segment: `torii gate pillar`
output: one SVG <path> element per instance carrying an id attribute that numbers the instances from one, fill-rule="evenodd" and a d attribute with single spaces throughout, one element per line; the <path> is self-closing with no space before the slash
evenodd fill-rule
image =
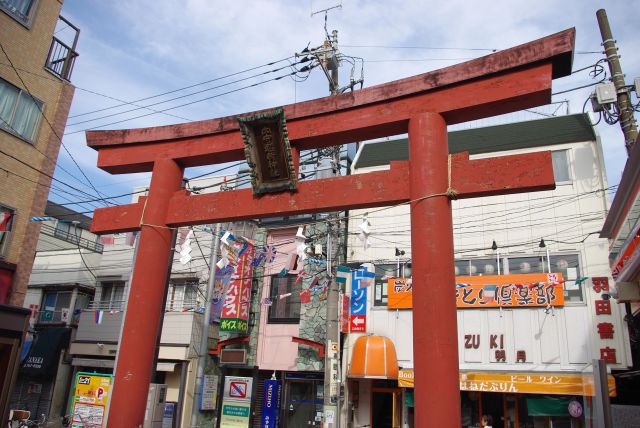
<path id="1" fill-rule="evenodd" d="M 413 293 L 413 345 L 415 385 L 428 386 L 423 389 L 415 387 L 416 402 L 421 403 L 420 411 L 415 412 L 415 427 L 435 427 L 460 426 L 460 406 L 456 308 L 454 263 L 453 252 L 453 233 L 451 203 L 447 195 L 411 202 L 411 248 L 414 284 Z M 450 164 L 448 158 L 447 127 L 441 115 L 434 113 L 427 113 L 410 118 L 409 125 L 410 199 L 415 200 L 426 195 L 443 194 L 450 186 Z M 421 396 L 435 390 L 439 391 L 437 400 Z"/>

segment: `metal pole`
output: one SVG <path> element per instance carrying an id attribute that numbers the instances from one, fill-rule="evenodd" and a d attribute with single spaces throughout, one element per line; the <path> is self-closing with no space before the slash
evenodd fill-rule
<path id="1" fill-rule="evenodd" d="M 205 311 L 203 320 L 202 331 L 199 349 L 197 365 L 197 370 L 192 410 L 190 427 L 198 427 L 198 417 L 200 412 L 199 408 L 204 372 L 206 366 L 208 355 L 208 338 L 209 320 L 211 313 L 211 300 L 215 276 L 215 272 L 217 260 L 218 250 L 220 243 L 221 224 L 217 223 L 212 242 L 212 246 L 210 250 L 210 269 L 206 292 Z"/>
<path id="2" fill-rule="evenodd" d="M 629 89 L 626 85 L 620 62 L 620 57 L 616 43 L 613 37 L 605 9 L 599 9 L 596 13 L 604 48 L 604 52 L 607 58 L 611 75 L 611 80 L 615 86 L 617 94 L 617 104 L 620 116 L 620 125 L 625 138 L 625 145 L 628 155 L 638 136 L 636 123 L 633 114 L 633 106 L 630 99 Z"/>
<path id="3" fill-rule="evenodd" d="M 551 273 L 550 257 L 549 248 L 547 245 L 545 248 L 546 249 L 547 265 L 548 269 L 547 273 Z"/>
<path id="4" fill-rule="evenodd" d="M 595 391 L 595 404 L 596 428 L 612 428 L 612 422 L 607 375 L 606 365 L 603 360 L 597 359 L 593 359 L 593 371 Z"/>

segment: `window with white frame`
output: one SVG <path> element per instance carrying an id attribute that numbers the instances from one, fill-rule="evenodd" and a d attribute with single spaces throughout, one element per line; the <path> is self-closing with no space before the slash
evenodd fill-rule
<path id="1" fill-rule="evenodd" d="M 0 9 L 24 25 L 29 25 L 34 15 L 38 0 L 0 0 Z"/>
<path id="2" fill-rule="evenodd" d="M 568 154 L 568 150 L 559 150 L 555 151 L 552 151 L 552 164 L 555 182 L 558 184 L 571 183 L 571 177 L 569 161 Z"/>
<path id="3" fill-rule="evenodd" d="M 41 115 L 42 102 L 34 98 L 27 92 L 18 88 L 4 80 L 0 79 L 0 128 L 17 136 L 29 142 L 34 142 L 36 137 Z"/>
<path id="4" fill-rule="evenodd" d="M 171 311 L 180 311 L 184 309 L 193 309 L 197 306 L 198 284 L 198 279 L 186 279 L 182 280 L 176 279 L 172 279 L 169 285 L 166 304 L 166 310 Z"/>

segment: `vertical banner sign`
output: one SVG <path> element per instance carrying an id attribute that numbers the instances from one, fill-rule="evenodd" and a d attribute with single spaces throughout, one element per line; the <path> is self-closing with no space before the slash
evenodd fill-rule
<path id="1" fill-rule="evenodd" d="M 105 419 L 105 411 L 112 382 L 112 375 L 104 374 L 78 372 L 76 376 L 72 406 L 72 428 L 90 427 L 103 427 Z"/>
<path id="2" fill-rule="evenodd" d="M 235 266 L 229 265 L 221 269 L 216 266 L 214 278 L 211 301 L 210 324 L 220 321 L 222 311 L 225 299 L 225 289 L 229 287 L 231 280 L 231 278 L 235 270 Z"/>
<path id="3" fill-rule="evenodd" d="M 345 294 L 340 294 L 340 331 L 343 333 L 349 333 L 350 317 L 350 296 Z"/>
<path id="4" fill-rule="evenodd" d="M 264 385 L 264 390 L 262 408 L 262 413 L 261 428 L 279 428 L 279 417 L 281 393 L 281 383 L 277 380 L 272 379 L 270 380 L 265 380 Z"/>
<path id="5" fill-rule="evenodd" d="M 248 244 L 247 248 L 243 251 L 239 259 L 226 292 L 221 316 L 220 331 L 242 333 L 248 332 L 248 325 L 253 268 L 254 245 Z"/>
<path id="6" fill-rule="evenodd" d="M 252 386 L 253 378 L 249 377 L 226 377 L 225 381 L 221 415 L 220 420 L 220 428 L 248 428 L 250 421 L 251 399 Z"/>
<path id="7" fill-rule="evenodd" d="M 214 375 L 204 375 L 202 384 L 201 388 L 200 411 L 206 411 L 215 410 L 216 408 L 217 394 L 218 376 Z"/>
<path id="8" fill-rule="evenodd" d="M 368 280 L 368 272 L 366 268 L 362 268 L 352 272 L 352 289 L 350 317 L 350 332 L 366 332 L 366 320 L 367 298 L 367 289 L 365 286 L 365 281 L 362 280 Z"/>

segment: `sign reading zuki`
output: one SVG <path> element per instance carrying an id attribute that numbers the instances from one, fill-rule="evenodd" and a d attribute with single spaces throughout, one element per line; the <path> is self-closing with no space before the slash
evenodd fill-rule
<path id="1" fill-rule="evenodd" d="M 283 108 L 251 116 L 237 118 L 245 145 L 245 156 L 251 172 L 252 186 L 254 195 L 260 195 L 265 193 L 285 191 L 293 191 L 297 189 L 297 183 Z"/>

